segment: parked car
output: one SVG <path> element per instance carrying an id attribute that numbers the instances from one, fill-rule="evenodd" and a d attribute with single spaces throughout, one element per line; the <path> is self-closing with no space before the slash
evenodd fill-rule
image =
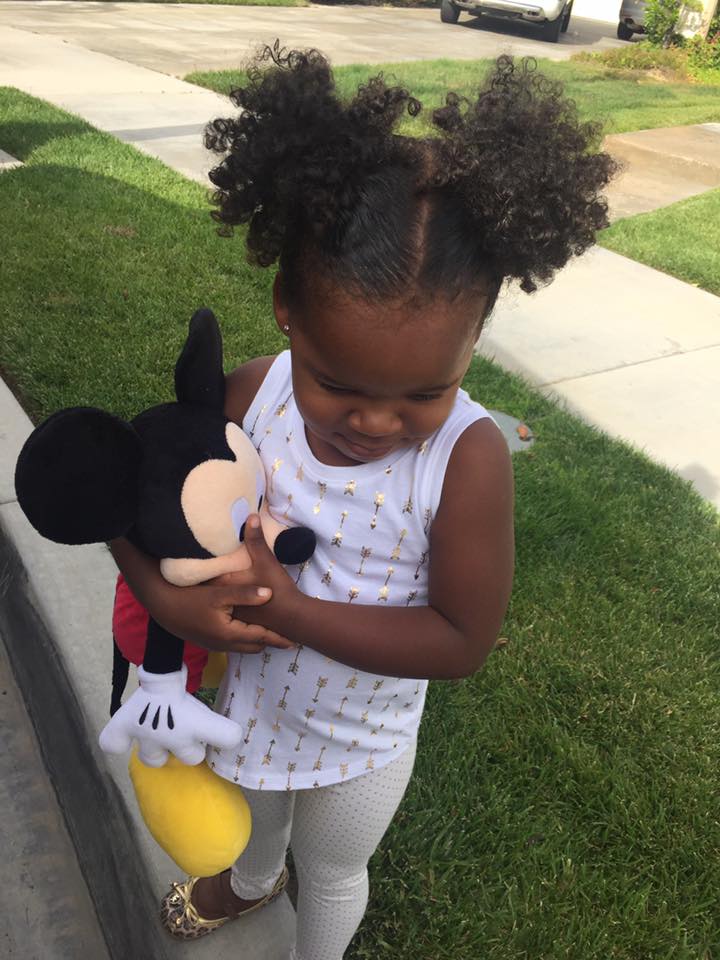
<path id="1" fill-rule="evenodd" d="M 640 34 L 645 33 L 644 22 L 646 7 L 646 0 L 622 0 L 617 31 L 617 37 L 622 40 L 630 40 L 636 32 Z"/>
<path id="2" fill-rule="evenodd" d="M 441 0 L 441 20 L 445 23 L 456 23 L 462 10 L 475 17 L 485 14 L 495 17 L 507 19 L 520 20 L 539 24 L 542 38 L 550 42 L 558 42 L 561 33 L 567 32 L 573 7 L 573 0 Z"/>

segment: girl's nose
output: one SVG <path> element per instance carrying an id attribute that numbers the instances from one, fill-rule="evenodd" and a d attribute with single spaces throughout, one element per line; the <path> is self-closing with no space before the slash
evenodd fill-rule
<path id="1" fill-rule="evenodd" d="M 348 418 L 348 423 L 352 430 L 368 438 L 380 438 L 393 436 L 400 432 L 402 424 L 401 419 L 393 409 L 376 407 L 369 407 L 353 411 Z"/>

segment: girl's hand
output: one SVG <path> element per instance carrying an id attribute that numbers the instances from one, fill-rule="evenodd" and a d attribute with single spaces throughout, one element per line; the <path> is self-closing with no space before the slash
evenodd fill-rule
<path id="1" fill-rule="evenodd" d="M 226 652 L 255 653 L 262 651 L 266 645 L 287 648 L 295 646 L 289 640 L 270 629 L 256 624 L 253 613 L 262 609 L 274 593 L 262 580 L 258 581 L 252 570 L 224 584 L 225 578 L 220 578 L 192 587 L 179 587 L 169 584 L 160 573 L 158 561 L 146 555 L 126 539 L 120 538 L 111 543 L 112 552 L 134 595 L 157 622 L 169 632 L 185 640 L 208 649 Z M 243 619 L 233 619 L 234 607 L 242 607 Z"/>
<path id="2" fill-rule="evenodd" d="M 266 627 L 233 618 L 233 609 L 240 604 L 245 615 L 267 603 L 272 598 L 272 590 L 252 584 L 234 584 L 231 589 L 220 581 L 228 578 L 218 578 L 197 586 L 176 588 L 171 595 L 171 605 L 165 604 L 152 615 L 166 629 L 185 640 L 205 648 L 216 651 L 253 654 L 260 652 L 268 645 L 280 648 L 292 648 L 295 644 Z"/>
<path id="3" fill-rule="evenodd" d="M 267 545 L 263 535 L 259 515 L 253 514 L 247 519 L 244 540 L 252 565 L 248 570 L 219 577 L 215 582 L 237 590 L 248 590 L 259 584 L 266 585 L 272 592 L 272 604 L 266 608 L 250 611 L 240 596 L 235 601 L 234 616 L 244 621 L 256 617 L 265 623 L 270 622 L 275 610 L 282 610 L 283 621 L 287 622 L 290 608 L 303 596 L 287 572 Z"/>

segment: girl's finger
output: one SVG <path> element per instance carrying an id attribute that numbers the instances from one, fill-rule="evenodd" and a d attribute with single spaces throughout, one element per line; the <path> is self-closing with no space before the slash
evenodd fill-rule
<path id="1" fill-rule="evenodd" d="M 279 648 L 293 648 L 297 644 L 259 625 L 245 623 L 239 620 L 232 620 L 226 627 L 231 641 L 260 643 Z"/>
<path id="2" fill-rule="evenodd" d="M 223 606 L 259 606 L 269 601 L 272 596 L 272 589 L 266 586 L 248 585 L 236 585 L 229 583 L 227 584 L 218 584 L 219 591 L 216 596 L 217 604 Z"/>
<path id="3" fill-rule="evenodd" d="M 237 642 L 230 650 L 229 652 L 247 654 L 256 654 L 262 652 L 265 648 L 265 644 L 259 643 Z"/>
<path id="4" fill-rule="evenodd" d="M 253 513 L 248 519 L 245 526 L 245 536 L 244 541 L 254 568 L 257 569 L 257 566 L 260 561 L 269 559 L 274 560 L 274 556 L 268 546 L 263 534 L 259 515 Z"/>
<path id="5" fill-rule="evenodd" d="M 212 579 L 211 584 L 221 586 L 246 586 L 251 587 L 255 585 L 255 575 L 252 569 L 250 568 L 246 570 L 229 572 Z"/>

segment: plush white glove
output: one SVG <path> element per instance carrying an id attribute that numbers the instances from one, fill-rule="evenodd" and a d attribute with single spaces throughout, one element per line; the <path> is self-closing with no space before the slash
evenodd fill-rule
<path id="1" fill-rule="evenodd" d="M 133 739 L 139 743 L 139 760 L 151 767 L 163 767 L 170 752 L 185 764 L 196 765 L 205 758 L 206 744 L 224 748 L 236 747 L 242 739 L 242 728 L 232 721 L 215 713 L 186 691 L 187 669 L 184 663 L 180 671 L 167 674 L 148 673 L 141 667 L 137 668 L 140 686 L 115 714 L 100 734 L 99 741 L 102 751 L 113 754 L 124 753 L 130 749 Z"/>

